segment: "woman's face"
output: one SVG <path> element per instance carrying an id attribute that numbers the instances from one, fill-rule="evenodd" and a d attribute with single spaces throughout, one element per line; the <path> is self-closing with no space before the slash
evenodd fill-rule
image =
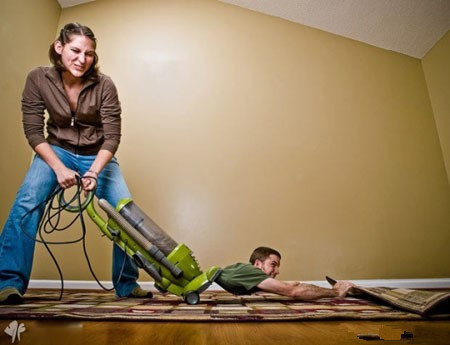
<path id="1" fill-rule="evenodd" d="M 88 37 L 81 35 L 71 35 L 71 41 L 62 46 L 60 41 L 55 41 L 55 51 L 61 55 L 61 60 L 66 69 L 66 71 L 76 78 L 80 78 L 87 72 L 94 62 L 95 50 L 93 41 Z"/>

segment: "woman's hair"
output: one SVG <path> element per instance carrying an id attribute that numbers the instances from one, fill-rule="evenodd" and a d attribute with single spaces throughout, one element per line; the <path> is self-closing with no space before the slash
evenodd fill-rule
<path id="1" fill-rule="evenodd" d="M 73 35 L 79 35 L 84 36 L 88 38 L 93 42 L 94 50 L 94 60 L 91 66 L 87 72 L 83 75 L 83 79 L 96 78 L 98 75 L 99 70 L 98 63 L 98 57 L 95 51 L 96 47 L 96 39 L 94 34 L 92 30 L 88 27 L 84 25 L 77 23 L 68 23 L 62 28 L 58 37 L 50 46 L 49 51 L 49 56 L 50 60 L 55 67 L 60 73 L 66 70 L 66 69 L 61 60 L 61 55 L 56 52 L 53 44 L 57 41 L 61 42 L 63 46 L 67 43 L 71 41 Z"/>
<path id="2" fill-rule="evenodd" d="M 271 255 L 275 255 L 279 257 L 281 260 L 281 254 L 276 250 L 272 248 L 268 247 L 259 247 L 255 249 L 251 255 L 250 260 L 249 260 L 251 264 L 254 264 L 256 260 L 264 261 Z"/>

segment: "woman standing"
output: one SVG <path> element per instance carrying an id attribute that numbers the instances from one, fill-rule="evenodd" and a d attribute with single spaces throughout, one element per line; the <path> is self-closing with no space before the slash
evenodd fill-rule
<path id="1" fill-rule="evenodd" d="M 120 142 L 121 130 L 121 110 L 116 88 L 111 79 L 97 70 L 96 39 L 92 31 L 86 26 L 76 23 L 69 23 L 60 31 L 60 35 L 50 47 L 49 54 L 53 67 L 38 67 L 29 73 L 23 93 L 22 106 L 24 131 L 27 139 L 36 154 L 18 193 L 0 237 L 0 304 L 14 304 L 21 303 L 30 279 L 35 243 L 27 234 L 35 238 L 44 210 L 44 203 L 57 187 L 68 188 L 77 184 L 77 176 L 82 176 L 82 188 L 87 192 L 95 189 L 97 197 L 106 199 L 111 205 L 116 205 L 120 199 L 130 197 L 130 193 L 124 180 L 117 160 L 114 156 Z M 113 282 L 117 295 L 123 297 L 151 297 L 151 293 L 141 289 L 137 283 L 138 271 L 135 264 L 118 246 L 114 244 L 113 255 Z M 47 123 L 47 137 L 44 136 L 44 113 L 46 109 L 49 115 Z"/>

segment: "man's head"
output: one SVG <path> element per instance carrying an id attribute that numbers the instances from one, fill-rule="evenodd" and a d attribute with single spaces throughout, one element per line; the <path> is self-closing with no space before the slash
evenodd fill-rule
<path id="1" fill-rule="evenodd" d="M 258 247 L 252 252 L 250 259 L 250 263 L 256 267 L 260 268 L 263 272 L 267 274 L 269 277 L 274 278 L 279 274 L 279 270 L 281 258 L 281 254 L 277 250 L 267 247 Z"/>

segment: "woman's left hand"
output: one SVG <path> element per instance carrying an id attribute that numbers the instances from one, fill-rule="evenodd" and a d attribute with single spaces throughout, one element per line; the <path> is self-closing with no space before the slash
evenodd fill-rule
<path id="1" fill-rule="evenodd" d="M 98 175 L 96 172 L 89 170 L 83 175 L 82 182 L 82 187 L 86 194 L 91 191 L 92 191 L 96 188 Z"/>

